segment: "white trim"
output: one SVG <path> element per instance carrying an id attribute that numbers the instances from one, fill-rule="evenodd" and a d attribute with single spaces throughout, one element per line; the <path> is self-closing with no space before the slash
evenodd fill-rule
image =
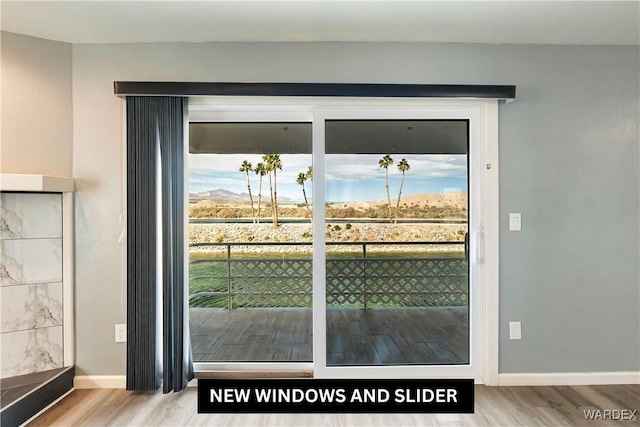
<path id="1" fill-rule="evenodd" d="M 126 389 L 126 375 L 90 375 L 88 376 L 74 376 L 74 386 L 71 390 L 80 389 Z M 197 379 L 193 379 L 188 383 L 188 387 L 197 387 Z"/>
<path id="2" fill-rule="evenodd" d="M 29 425 L 30 423 L 50 409 L 70 394 L 76 389 L 72 388 L 66 392 L 48 405 L 41 410 L 35 414 L 22 424 L 19 426 L 21 427 Z"/>
<path id="3" fill-rule="evenodd" d="M 498 381 L 497 385 L 502 386 L 558 386 L 581 385 L 633 384 L 640 384 L 640 371 L 627 371 L 625 372 L 582 372 L 560 373 L 506 373 L 498 375 Z"/>
<path id="4" fill-rule="evenodd" d="M 75 365 L 75 355 L 74 294 L 74 194 L 70 192 L 63 192 L 62 195 L 63 247 L 63 353 L 63 365 L 66 367 Z"/>
<path id="5" fill-rule="evenodd" d="M 122 389 L 126 388 L 126 375 L 86 375 L 82 376 L 74 376 L 74 389 L 98 389 L 102 388 L 109 389 Z"/>
<path id="6" fill-rule="evenodd" d="M 194 362 L 194 370 L 198 372 L 203 371 L 222 371 L 227 370 L 237 372 L 243 371 L 250 372 L 269 372 L 292 371 L 305 372 L 313 370 L 313 362 Z"/>
<path id="7" fill-rule="evenodd" d="M 486 107 L 495 101 L 472 102 L 465 101 L 460 103 L 446 103 L 434 102 L 410 107 L 394 105 L 343 106 L 314 109 L 314 175 L 318 159 L 324 165 L 324 147 L 319 144 L 324 141 L 324 122 L 328 119 L 405 119 L 410 120 L 433 119 L 468 119 L 470 124 L 469 137 L 471 163 L 468 171 L 472 187 L 468 189 L 472 204 L 469 225 L 471 248 L 470 258 L 472 265 L 470 281 L 472 285 L 470 295 L 470 343 L 469 364 L 459 365 L 334 366 L 326 366 L 326 304 L 324 272 L 324 215 L 320 212 L 314 213 L 314 258 L 313 307 L 314 327 L 313 342 L 315 378 L 473 378 L 479 383 L 483 383 L 483 341 L 486 334 L 484 323 L 483 301 L 485 297 L 485 283 L 490 282 L 485 277 L 484 253 L 486 249 L 475 245 L 476 240 L 482 246 L 485 240 L 480 237 L 484 232 L 485 215 L 483 190 L 494 197 L 485 181 L 486 132 Z M 320 180 L 314 180 L 314 198 L 317 189 L 323 191 Z M 318 198 L 319 206 L 324 206 L 324 198 Z M 318 170 L 316 176 L 324 176 L 323 171 Z"/>
<path id="8" fill-rule="evenodd" d="M 485 187 L 483 197 L 485 229 L 485 259 L 483 309 L 483 379 L 485 385 L 498 385 L 499 366 L 498 362 L 499 356 L 499 169 L 498 112 L 498 102 L 487 102 L 484 115 L 485 132 L 484 136 L 485 164 L 483 168 L 483 174 Z M 486 166 L 490 164 L 490 170 Z"/>
<path id="9" fill-rule="evenodd" d="M 189 106 L 189 111 L 188 122 L 223 122 L 232 123 L 255 122 L 311 122 L 311 115 L 309 111 L 297 109 L 290 107 L 285 108 L 274 111 L 272 109 L 262 110 L 257 107 L 253 107 L 249 110 L 245 109 L 239 110 L 230 110 L 226 108 L 223 111 L 213 110 L 209 108 L 203 110 Z"/>
<path id="10" fill-rule="evenodd" d="M 466 106 L 483 104 L 487 102 L 496 103 L 501 100 L 494 98 L 466 98 L 380 97 L 315 97 L 293 96 L 224 96 L 189 97 L 189 105 L 190 121 L 193 113 L 198 114 L 202 112 L 234 112 L 257 111 L 266 112 L 273 111 L 304 112 L 318 108 L 365 107 L 392 107 L 397 106 L 413 108 L 420 108 L 426 106 Z"/>
<path id="11" fill-rule="evenodd" d="M 0 190 L 5 191 L 22 191 L 45 192 L 70 192 L 74 191 L 74 182 L 72 178 L 33 174 L 8 174 L 4 173 L 0 175 Z"/>
<path id="12" fill-rule="evenodd" d="M 326 370 L 326 339 L 327 335 L 326 318 L 326 268 L 325 201 L 326 197 L 325 190 L 326 173 L 325 166 L 325 116 L 320 112 L 314 112 L 312 130 L 312 161 L 314 178 L 312 182 L 313 199 L 312 222 L 313 238 L 312 269 L 312 326 L 313 330 L 312 343 L 314 374 L 314 378 L 323 378 L 327 376 L 322 373 Z"/>
<path id="13" fill-rule="evenodd" d="M 473 378 L 479 383 L 498 385 L 498 326 L 499 242 L 498 238 L 499 214 L 498 187 L 498 101 L 465 99 L 341 98 L 324 99 L 295 97 L 208 97 L 190 100 L 190 121 L 256 121 L 270 121 L 284 118 L 297 121 L 313 121 L 313 166 L 315 176 L 324 176 L 324 120 L 328 115 L 349 118 L 388 118 L 390 112 L 416 118 L 465 118 L 471 120 L 470 136 L 477 151 L 472 149 L 469 174 L 475 174 L 474 192 L 481 195 L 482 201 L 472 209 L 476 213 L 469 223 L 471 241 L 470 260 L 475 260 L 474 290 L 471 294 L 472 317 L 470 331 L 472 341 L 469 365 L 432 366 L 428 365 L 326 367 L 326 344 L 322 338 L 326 333 L 324 267 L 324 209 L 314 209 L 314 251 L 313 322 L 314 328 L 313 363 L 315 378 L 360 378 L 375 377 L 398 378 L 417 378 L 462 377 Z M 320 180 L 313 180 L 313 192 L 319 207 L 324 207 L 324 186 Z M 491 163 L 491 169 L 486 168 L 487 163 Z"/>

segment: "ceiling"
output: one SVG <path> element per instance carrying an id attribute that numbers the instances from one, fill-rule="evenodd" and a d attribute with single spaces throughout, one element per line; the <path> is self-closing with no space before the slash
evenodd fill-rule
<path id="1" fill-rule="evenodd" d="M 388 0 L 368 1 L 240 1 L 7 1 L 1 0 L 1 28 L 5 31 L 72 43 L 194 42 L 216 41 L 261 42 L 355 41 L 362 42 L 448 42 L 603 45 L 640 45 L 640 2 L 588 1 L 399 1 Z"/>

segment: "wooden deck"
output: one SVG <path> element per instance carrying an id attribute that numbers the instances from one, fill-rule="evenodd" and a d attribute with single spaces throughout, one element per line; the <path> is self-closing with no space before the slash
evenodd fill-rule
<path id="1" fill-rule="evenodd" d="M 357 308 L 329 308 L 327 312 L 328 337 L 327 365 L 451 364 L 468 363 L 468 312 L 466 307 L 416 307 L 412 308 L 373 308 L 365 311 Z M 191 308 L 190 313 L 191 340 L 194 362 L 308 362 L 312 361 L 312 312 L 310 308 L 256 308 L 231 310 L 208 308 Z"/>

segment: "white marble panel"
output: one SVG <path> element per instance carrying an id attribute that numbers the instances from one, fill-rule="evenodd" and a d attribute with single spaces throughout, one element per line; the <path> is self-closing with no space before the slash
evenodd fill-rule
<path id="1" fill-rule="evenodd" d="M 0 286 L 53 282 L 62 282 L 62 238 L 57 239 L 38 239 L 4 240 L 0 241 Z"/>
<path id="2" fill-rule="evenodd" d="M 1 334 L 0 378 L 4 378 L 63 367 L 63 333 L 62 326 L 55 326 Z"/>
<path id="3" fill-rule="evenodd" d="M 0 287 L 0 333 L 20 331 L 30 329 L 61 325 L 63 317 L 62 302 L 62 283 L 49 283 L 11 286 Z"/>
<path id="4" fill-rule="evenodd" d="M 62 237 L 62 195 L 58 193 L 11 193 L 3 192 L 0 196 L 0 238 L 5 239 L 34 238 L 57 238 Z"/>

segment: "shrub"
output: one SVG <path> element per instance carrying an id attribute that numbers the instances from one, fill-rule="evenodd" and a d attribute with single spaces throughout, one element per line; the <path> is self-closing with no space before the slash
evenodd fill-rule
<path id="1" fill-rule="evenodd" d="M 340 231 L 341 229 L 340 225 L 336 225 L 333 227 L 333 231 Z"/>
<path id="2" fill-rule="evenodd" d="M 227 208 L 222 208 L 224 209 L 220 209 L 217 213 L 218 218 L 238 218 L 239 216 L 237 212 L 233 209 Z"/>
<path id="3" fill-rule="evenodd" d="M 346 229 L 349 230 L 353 227 L 352 226 L 350 223 L 347 223 L 345 226 Z"/>

